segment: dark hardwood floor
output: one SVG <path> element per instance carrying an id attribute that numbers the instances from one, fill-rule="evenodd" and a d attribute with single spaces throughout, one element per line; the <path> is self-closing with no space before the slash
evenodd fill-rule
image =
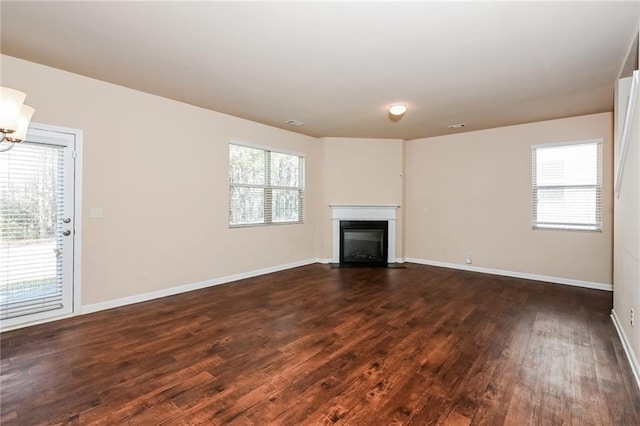
<path id="1" fill-rule="evenodd" d="M 640 425 L 640 394 L 609 315 L 612 302 L 612 293 L 417 265 L 408 263 L 405 269 L 354 268 L 333 270 L 327 265 L 312 265 L 135 305 L 7 332 L 1 335 L 1 425 L 61 424 L 140 425 L 228 424 L 249 425 L 349 424 L 360 425 L 410 424 L 415 425 Z"/>

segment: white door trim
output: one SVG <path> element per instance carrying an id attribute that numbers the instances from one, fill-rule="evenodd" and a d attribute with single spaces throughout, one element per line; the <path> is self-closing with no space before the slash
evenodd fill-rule
<path id="1" fill-rule="evenodd" d="M 82 226 L 82 183 L 83 161 L 83 130 L 52 125 L 31 122 L 28 130 L 35 130 L 54 133 L 72 135 L 74 142 L 74 175 L 73 179 L 74 183 L 74 230 L 73 239 L 74 243 L 73 264 L 73 305 L 71 313 L 41 320 L 26 323 L 1 329 L 3 332 L 13 329 L 21 328 L 47 322 L 49 322 L 81 314 L 82 301 L 81 298 L 81 281 Z"/>

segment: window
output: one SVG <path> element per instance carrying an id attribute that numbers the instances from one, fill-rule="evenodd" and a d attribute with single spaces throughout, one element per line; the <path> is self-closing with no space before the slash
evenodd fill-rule
<path id="1" fill-rule="evenodd" d="M 268 224 L 303 223 L 304 177 L 304 157 L 299 155 L 277 152 L 266 149 L 231 143 L 229 147 L 229 223 L 231 227 Z"/>
<path id="2" fill-rule="evenodd" d="M 568 230 L 601 231 L 602 227 L 602 140 L 591 140 L 569 143 L 538 145 L 532 147 L 533 229 L 557 229 Z"/>

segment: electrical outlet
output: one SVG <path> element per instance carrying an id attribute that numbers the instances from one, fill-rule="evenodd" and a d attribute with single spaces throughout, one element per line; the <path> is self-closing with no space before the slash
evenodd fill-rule
<path id="1" fill-rule="evenodd" d="M 467 263 L 465 264 L 472 264 L 472 252 L 467 252 L 466 258 L 465 262 Z"/>
<path id="2" fill-rule="evenodd" d="M 634 311 L 633 307 L 630 311 L 630 324 L 633 328 L 635 325 Z"/>
<path id="3" fill-rule="evenodd" d="M 139 272 L 139 278 L 146 278 L 147 276 L 147 269 L 144 267 L 140 267 Z"/>

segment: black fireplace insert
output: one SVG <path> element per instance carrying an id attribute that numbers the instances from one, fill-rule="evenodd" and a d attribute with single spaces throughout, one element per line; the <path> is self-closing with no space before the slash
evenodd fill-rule
<path id="1" fill-rule="evenodd" d="M 340 221 L 340 265 L 347 265 L 370 266 L 387 266 L 388 254 L 388 221 Z"/>

